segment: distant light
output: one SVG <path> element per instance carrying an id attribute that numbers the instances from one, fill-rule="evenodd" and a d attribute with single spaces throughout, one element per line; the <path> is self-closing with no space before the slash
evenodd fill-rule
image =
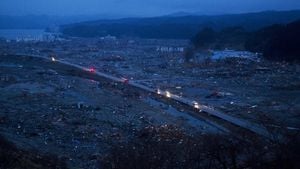
<path id="1" fill-rule="evenodd" d="M 166 96 L 166 97 L 171 98 L 171 93 L 168 91 L 165 92 Z"/>
<path id="2" fill-rule="evenodd" d="M 194 100 L 193 104 L 194 108 L 199 109 L 200 109 L 200 105 L 196 102 Z"/>
<path id="3" fill-rule="evenodd" d="M 54 62 L 57 60 L 53 57 L 51 57 L 51 60 Z"/>
<path id="4" fill-rule="evenodd" d="M 161 93 L 160 89 L 157 89 L 157 94 L 160 95 Z"/>
<path id="5" fill-rule="evenodd" d="M 96 69 L 93 67 L 92 67 L 88 69 L 89 72 L 94 73 L 96 72 Z"/>
<path id="6" fill-rule="evenodd" d="M 123 83 L 129 84 L 127 83 L 129 83 L 129 79 L 125 78 L 122 78 Z"/>

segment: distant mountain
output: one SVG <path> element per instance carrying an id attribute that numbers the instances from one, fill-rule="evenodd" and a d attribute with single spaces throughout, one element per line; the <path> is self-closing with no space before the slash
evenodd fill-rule
<path id="1" fill-rule="evenodd" d="M 172 13 L 165 16 L 168 17 L 176 17 L 187 16 L 191 16 L 196 14 L 192 13 L 187 13 L 189 12 L 179 11 L 181 12 Z"/>
<path id="2" fill-rule="evenodd" d="M 80 22 L 102 18 L 111 19 L 120 18 L 117 16 L 105 14 L 100 14 L 102 15 L 88 15 L 68 16 L 56 16 L 40 15 L 36 15 L 16 16 L 0 15 L 0 29 L 45 29 L 49 27 L 62 25 L 65 24 L 69 24 L 73 23 Z"/>
<path id="3" fill-rule="evenodd" d="M 185 15 L 188 13 L 179 13 L 160 17 L 142 18 L 130 18 L 110 20 L 99 20 L 65 25 L 61 26 L 61 30 L 64 34 L 69 36 L 90 37 L 104 36 L 110 34 L 119 37 L 125 37 L 123 36 L 131 37 L 150 38 L 189 39 L 202 29 L 208 27 L 218 30 L 230 27 L 235 27 L 239 26 L 244 28 L 245 30 L 250 31 L 257 30 L 261 28 L 275 24 L 285 24 L 300 19 L 300 10 L 295 10 L 291 11 L 270 11 L 255 13 L 236 14 L 218 15 L 209 16 L 205 15 L 197 16 L 199 15 Z"/>

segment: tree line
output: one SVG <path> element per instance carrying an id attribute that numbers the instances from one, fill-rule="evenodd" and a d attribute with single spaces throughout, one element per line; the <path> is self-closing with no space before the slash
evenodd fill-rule
<path id="1" fill-rule="evenodd" d="M 207 49 L 223 49 L 227 48 L 239 50 L 247 50 L 253 52 L 257 52 L 262 53 L 265 58 L 272 60 L 280 61 L 299 62 L 300 58 L 300 50 L 299 46 L 300 42 L 300 20 L 284 25 L 282 24 L 278 24 L 266 27 L 253 32 L 247 31 L 242 27 L 236 27 L 226 28 L 220 31 L 217 31 L 213 29 L 208 27 L 203 29 L 194 36 L 191 40 L 192 43 L 195 48 L 204 50 Z"/>

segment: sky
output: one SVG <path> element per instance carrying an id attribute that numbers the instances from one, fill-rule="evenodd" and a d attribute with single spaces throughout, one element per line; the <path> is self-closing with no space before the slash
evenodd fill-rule
<path id="1" fill-rule="evenodd" d="M 300 9 L 300 0 L 0 0 L 0 15 L 54 15 L 63 16 L 86 15 L 99 15 L 104 14 L 122 16 L 155 16 L 164 15 L 177 12 L 188 12 L 193 13 L 195 12 L 203 14 L 216 14 L 237 13 L 254 12 L 268 10 L 283 10 Z"/>

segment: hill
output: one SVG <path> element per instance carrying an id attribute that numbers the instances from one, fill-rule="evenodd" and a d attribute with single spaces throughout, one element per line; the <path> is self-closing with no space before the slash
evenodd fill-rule
<path id="1" fill-rule="evenodd" d="M 256 13 L 237 14 L 219 15 L 209 16 L 205 15 L 199 16 L 195 15 L 179 16 L 167 16 L 147 18 L 130 18 L 111 20 L 101 20 L 71 24 L 61 26 L 61 30 L 65 35 L 83 37 L 95 37 L 108 35 L 108 34 L 119 37 L 129 37 L 173 39 L 188 39 L 192 37 L 200 30 L 206 27 L 212 28 L 215 30 L 221 30 L 228 27 L 233 27 L 240 26 L 248 31 L 252 31 L 275 24 L 285 24 L 300 19 L 300 10 L 295 10 L 291 11 L 268 11 Z"/>
<path id="2" fill-rule="evenodd" d="M 192 43 L 195 49 L 199 50 L 216 49 L 223 50 L 227 48 L 238 50 L 245 50 L 253 52 L 257 52 L 262 53 L 264 57 L 271 60 L 282 61 L 300 61 L 300 51 L 299 47 L 300 41 L 300 19 L 291 23 L 285 24 L 276 24 L 266 27 L 260 29 L 256 31 L 248 32 L 240 27 L 233 27 L 224 29 L 220 31 L 215 31 L 211 28 L 205 28 L 198 32 L 191 40 Z"/>
<path id="3" fill-rule="evenodd" d="M 66 24 L 70 24 L 76 22 L 81 22 L 89 20 L 94 20 L 100 18 L 108 18 L 113 19 L 111 18 L 115 18 L 118 16 L 114 16 L 103 14 L 99 15 L 86 15 L 68 16 L 64 16 L 44 15 L 32 15 L 16 16 L 4 15 L 0 15 L 0 29 L 45 29 L 49 27 L 61 25 Z"/>
<path id="4" fill-rule="evenodd" d="M 249 37 L 246 42 L 245 47 L 247 50 L 255 52 L 261 52 L 267 58 L 273 60 L 300 61 L 300 51 L 299 47 L 300 41 L 300 20 L 284 25 L 273 25 L 269 27 L 264 28 L 253 33 Z"/>

